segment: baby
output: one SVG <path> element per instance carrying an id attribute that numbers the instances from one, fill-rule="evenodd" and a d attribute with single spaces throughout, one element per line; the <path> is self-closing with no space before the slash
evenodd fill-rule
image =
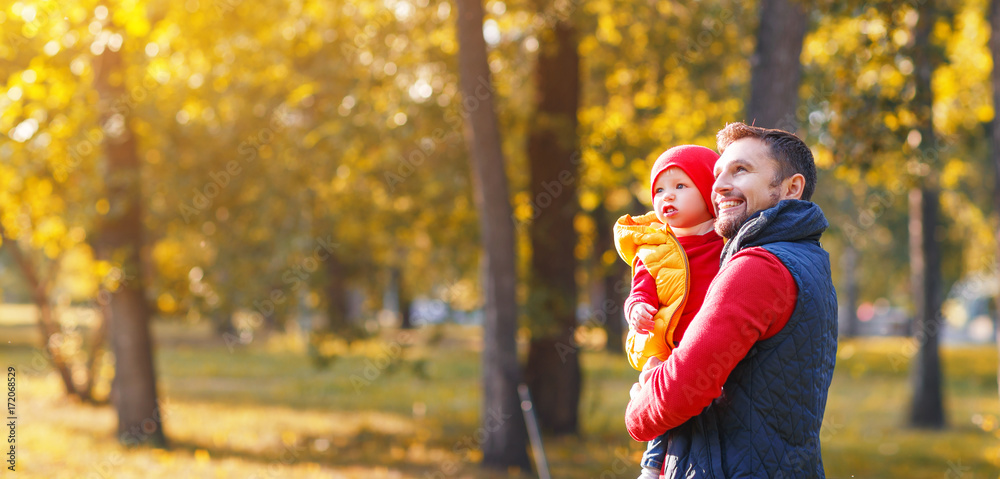
<path id="1" fill-rule="evenodd" d="M 627 214 L 619 219 L 614 228 L 617 249 L 621 257 L 632 266 L 633 276 L 631 291 L 625 303 L 625 313 L 629 326 L 626 347 L 629 363 L 639 371 L 651 356 L 664 361 L 680 341 L 685 331 L 703 303 L 709 284 L 718 272 L 723 240 L 714 230 L 715 212 L 711 200 L 714 164 L 720 156 L 711 149 L 693 145 L 671 147 L 657 159 L 651 170 L 651 193 L 654 211 L 634 218 Z M 649 443 L 641 463 L 642 472 L 638 479 L 659 478 L 666 453 L 666 433 Z"/>

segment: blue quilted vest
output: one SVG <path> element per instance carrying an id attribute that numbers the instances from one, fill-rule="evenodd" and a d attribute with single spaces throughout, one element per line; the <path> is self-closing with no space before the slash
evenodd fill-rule
<path id="1" fill-rule="evenodd" d="M 723 266 L 737 252 L 745 248 L 760 246 L 773 254 L 788 268 L 798 287 L 794 311 L 785 327 L 773 337 L 756 343 L 736 366 L 724 384 L 722 395 L 717 398 L 698 415 L 669 432 L 665 473 L 666 478 L 824 478 L 819 436 L 836 357 L 837 329 L 837 306 L 828 253 L 821 248 L 818 240 L 828 224 L 820 208 L 809 201 L 784 200 L 752 217 L 726 246 L 722 256 Z M 775 298 L 775 311 L 783 309 L 782 298 Z"/>

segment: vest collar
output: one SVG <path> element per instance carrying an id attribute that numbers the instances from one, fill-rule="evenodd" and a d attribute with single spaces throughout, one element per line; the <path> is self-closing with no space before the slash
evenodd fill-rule
<path id="1" fill-rule="evenodd" d="M 728 241 L 724 247 L 719 263 L 723 265 L 734 255 L 742 249 L 782 241 L 813 241 L 817 242 L 829 224 L 819 206 L 809 201 L 790 199 L 780 201 L 777 205 L 754 213 L 741 227 L 734 238 Z"/>

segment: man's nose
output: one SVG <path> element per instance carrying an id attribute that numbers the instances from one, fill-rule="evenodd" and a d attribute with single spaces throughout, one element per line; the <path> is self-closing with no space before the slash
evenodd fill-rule
<path id="1" fill-rule="evenodd" d="M 731 185 L 727 176 L 723 174 L 716 178 L 712 188 L 714 192 L 721 196 L 723 196 L 727 193 L 732 189 Z"/>

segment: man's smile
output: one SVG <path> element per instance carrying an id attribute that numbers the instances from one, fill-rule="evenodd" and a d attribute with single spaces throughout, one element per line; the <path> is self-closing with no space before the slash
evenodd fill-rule
<path id="1" fill-rule="evenodd" d="M 725 210 L 731 209 L 742 205 L 745 201 L 738 199 L 728 199 L 718 203 L 719 213 L 723 212 Z"/>

